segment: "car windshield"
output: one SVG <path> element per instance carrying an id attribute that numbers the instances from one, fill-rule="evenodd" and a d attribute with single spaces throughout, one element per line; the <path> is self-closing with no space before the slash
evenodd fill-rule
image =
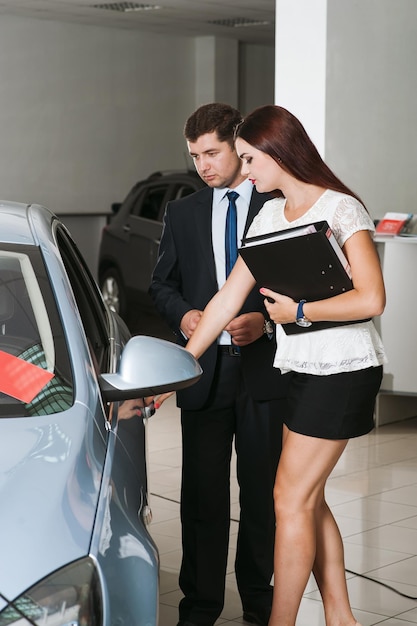
<path id="1" fill-rule="evenodd" d="M 39 249 L 33 246 L 7 246 L 3 243 L 0 255 L 0 417 L 43 415 L 67 410 L 73 404 L 73 383 L 67 347 L 62 326 L 48 278 Z"/>

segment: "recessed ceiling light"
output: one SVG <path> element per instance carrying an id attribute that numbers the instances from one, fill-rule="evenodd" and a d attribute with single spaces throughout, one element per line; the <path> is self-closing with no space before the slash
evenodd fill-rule
<path id="1" fill-rule="evenodd" d="M 237 28 L 242 27 L 259 26 L 270 25 L 271 23 L 270 21 L 262 20 L 256 20 L 245 18 L 237 18 L 235 19 L 226 19 L 212 20 L 207 23 L 211 23 L 210 24 L 228 27 Z"/>
<path id="2" fill-rule="evenodd" d="M 140 4 L 133 2 L 113 2 L 111 3 L 106 3 L 96 4 L 92 5 L 93 8 L 110 10 L 114 11 L 123 12 L 138 11 L 155 10 L 163 8 L 158 5 L 144 4 Z"/>

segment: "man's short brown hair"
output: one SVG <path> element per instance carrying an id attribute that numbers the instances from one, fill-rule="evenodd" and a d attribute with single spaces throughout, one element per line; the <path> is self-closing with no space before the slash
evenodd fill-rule
<path id="1" fill-rule="evenodd" d="M 242 114 L 236 109 L 227 104 L 221 103 L 211 103 L 200 106 L 187 120 L 184 129 L 184 135 L 187 141 L 194 142 L 201 136 L 208 133 L 216 132 L 219 141 L 229 143 L 232 148 L 234 145 L 234 135 L 236 127 L 242 122 Z"/>

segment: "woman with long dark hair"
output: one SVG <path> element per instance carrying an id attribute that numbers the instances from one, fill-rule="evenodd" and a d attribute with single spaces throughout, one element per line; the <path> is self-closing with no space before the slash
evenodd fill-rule
<path id="1" fill-rule="evenodd" d="M 313 572 L 322 596 L 327 626 L 360 626 L 351 612 L 345 577 L 343 545 L 339 530 L 325 499 L 325 484 L 351 437 L 367 434 L 373 427 L 374 402 L 382 380 L 382 365 L 386 360 L 383 346 L 371 318 L 382 313 L 385 306 L 385 290 L 378 256 L 372 238 L 374 224 L 358 196 L 343 184 L 323 161 L 299 120 L 283 107 L 270 105 L 257 108 L 238 127 L 236 133 L 236 149 L 242 161 L 242 172 L 249 177 L 260 192 L 273 192 L 276 197 L 266 203 L 252 223 L 248 237 L 324 220 L 328 222 L 351 267 L 353 290 L 320 301 L 296 302 L 286 295 L 261 287 L 269 315 L 276 325 L 277 347 L 274 366 L 293 373 L 289 394 L 290 414 L 284 426 L 283 446 L 274 489 L 276 528 L 274 563 L 274 597 L 269 626 L 295 626 L 297 613 L 309 576 Z M 255 281 L 244 261 L 239 258 L 227 282 L 211 301 L 187 347 L 198 358 L 237 313 Z M 311 326 L 308 332 L 286 335 L 281 324 L 296 322 L 303 326 Z M 350 322 L 315 331 L 314 324 L 320 321 Z M 277 267 L 277 273 L 286 269 Z"/>

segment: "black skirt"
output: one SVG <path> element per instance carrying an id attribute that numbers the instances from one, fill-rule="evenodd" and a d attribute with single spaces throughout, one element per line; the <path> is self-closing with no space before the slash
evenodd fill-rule
<path id="1" fill-rule="evenodd" d="M 374 411 L 375 401 L 382 379 L 383 367 L 379 366 L 351 372 L 322 376 L 293 372 L 288 394 L 289 414 L 285 423 L 290 430 L 304 435 L 327 439 L 346 439 L 361 436 L 371 431 L 374 426 Z"/>

